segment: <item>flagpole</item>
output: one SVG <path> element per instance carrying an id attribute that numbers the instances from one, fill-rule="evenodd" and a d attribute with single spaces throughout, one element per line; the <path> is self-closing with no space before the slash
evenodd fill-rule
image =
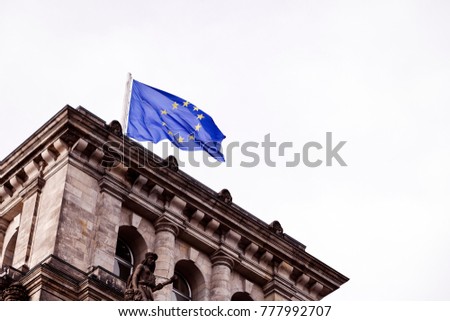
<path id="1" fill-rule="evenodd" d="M 128 74 L 125 91 L 123 102 L 122 124 L 123 131 L 124 135 L 125 135 L 127 131 L 128 115 L 129 109 L 129 105 L 131 90 L 132 79 L 132 75 L 133 74 L 129 73 Z"/>

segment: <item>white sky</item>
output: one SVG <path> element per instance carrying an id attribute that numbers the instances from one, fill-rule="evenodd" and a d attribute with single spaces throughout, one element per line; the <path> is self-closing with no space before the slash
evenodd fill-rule
<path id="1" fill-rule="evenodd" d="M 276 143 L 293 142 L 297 153 L 309 141 L 325 142 L 325 132 L 333 132 L 334 141 L 348 141 L 339 153 L 349 166 L 308 168 L 302 164 L 291 169 L 285 166 L 286 157 L 277 157 L 277 167 L 271 168 L 262 163 L 255 168 L 242 168 L 238 163 L 249 159 L 234 150 L 232 167 L 206 168 L 183 168 L 186 172 L 217 191 L 227 188 L 232 192 L 234 202 L 268 223 L 279 219 L 286 233 L 307 245 L 307 251 L 350 278 L 349 282 L 327 298 L 335 300 L 450 300 L 450 173 L 449 112 L 450 94 L 450 1 L 205 1 L 55 1 L 0 1 L 0 91 L 1 127 L 0 156 L 1 160 L 65 105 L 83 106 L 107 121 L 120 118 L 127 71 L 136 79 L 189 100 L 210 114 L 227 137 L 223 143 L 261 141 L 267 133 Z"/>

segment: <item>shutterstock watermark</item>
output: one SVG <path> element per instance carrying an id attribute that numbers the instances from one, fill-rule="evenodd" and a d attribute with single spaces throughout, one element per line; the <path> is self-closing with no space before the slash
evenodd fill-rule
<path id="1" fill-rule="evenodd" d="M 226 167 L 238 166 L 249 168 L 260 166 L 275 167 L 283 166 L 286 167 L 294 167 L 303 166 L 314 168 L 321 166 L 347 166 L 347 165 L 340 153 L 347 141 L 333 142 L 333 132 L 326 132 L 324 139 L 320 141 L 310 141 L 305 143 L 299 148 L 292 142 L 281 142 L 272 141 L 270 134 L 266 134 L 260 142 L 250 141 L 241 143 L 241 142 L 234 141 L 222 146 L 222 152 L 225 157 L 225 162 L 220 162 L 211 157 L 205 152 L 201 153 L 181 150 L 168 141 L 159 142 L 158 144 L 163 160 L 172 154 L 178 161 L 178 167 L 184 167 L 188 164 L 193 167 L 198 167 L 202 166 L 211 167 L 227 166 Z M 159 157 L 154 157 L 154 151 L 155 147 L 152 143 L 148 143 L 145 149 L 134 147 L 128 149 L 128 152 L 124 151 L 123 146 L 116 142 L 106 142 L 103 147 L 105 154 L 110 155 L 109 160 L 105 161 L 104 166 L 110 167 L 117 165 L 121 162 L 128 166 L 127 162 L 131 159 L 138 162 L 138 167 L 144 167 L 151 166 L 156 163 L 160 166 L 164 166 Z"/>

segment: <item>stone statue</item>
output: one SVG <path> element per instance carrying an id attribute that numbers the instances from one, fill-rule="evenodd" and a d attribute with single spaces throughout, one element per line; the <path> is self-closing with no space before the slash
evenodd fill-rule
<path id="1" fill-rule="evenodd" d="M 222 189 L 218 194 L 219 199 L 220 199 L 227 204 L 231 204 L 232 202 L 232 198 L 231 194 L 228 189 Z"/>
<path id="2" fill-rule="evenodd" d="M 283 229 L 279 221 L 275 220 L 269 225 L 269 229 L 276 234 L 281 236 L 283 233 Z"/>
<path id="3" fill-rule="evenodd" d="M 175 281 L 176 277 L 175 275 L 167 281 L 162 283 L 156 284 L 156 278 L 154 274 L 155 268 L 155 264 L 158 257 L 157 254 L 151 252 L 147 252 L 144 259 L 140 264 L 139 263 L 129 278 L 127 283 L 127 287 L 125 293 L 125 300 L 130 301 L 154 301 L 153 292 L 161 289 L 165 286 Z"/>
<path id="4" fill-rule="evenodd" d="M 123 135 L 122 127 L 119 121 L 115 120 L 113 120 L 107 127 L 109 131 L 116 135 L 120 137 L 124 136 Z"/>

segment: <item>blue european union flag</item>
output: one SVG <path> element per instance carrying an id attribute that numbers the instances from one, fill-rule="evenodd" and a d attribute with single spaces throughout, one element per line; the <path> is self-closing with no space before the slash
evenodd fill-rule
<path id="1" fill-rule="evenodd" d="M 170 140 L 174 145 L 183 150 L 203 150 L 219 161 L 224 162 L 224 157 L 221 151 L 221 143 L 225 136 L 216 125 L 211 117 L 203 111 L 188 101 L 163 91 L 133 80 L 130 102 L 127 131 L 127 136 L 135 139 L 139 141 L 150 141 L 156 143 L 164 139 Z"/>

